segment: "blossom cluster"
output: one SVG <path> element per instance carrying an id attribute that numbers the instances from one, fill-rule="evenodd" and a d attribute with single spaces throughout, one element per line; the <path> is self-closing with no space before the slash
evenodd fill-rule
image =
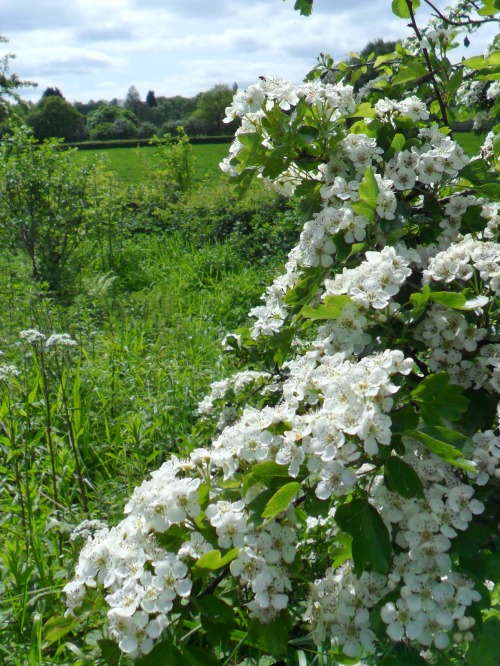
<path id="1" fill-rule="evenodd" d="M 43 333 L 35 329 L 27 329 L 20 332 L 20 339 L 28 343 L 35 344 L 44 344 L 45 349 L 48 350 L 58 347 L 72 347 L 77 345 L 76 341 L 72 339 L 70 335 L 66 333 L 61 334 L 55 333 L 48 337 Z"/>
<path id="2" fill-rule="evenodd" d="M 356 659 L 374 653 L 381 638 L 372 619 L 379 610 L 387 640 L 446 651 L 451 642 L 471 641 L 480 594 L 471 576 L 457 568 L 453 541 L 487 510 L 486 501 L 475 496 L 499 478 L 500 438 L 496 431 L 497 408 L 488 425 L 468 436 L 448 428 L 448 419 L 435 413 L 433 393 L 427 412 L 419 388 L 434 377 L 441 388 L 449 382 L 460 401 L 447 416 L 457 421 L 468 405 L 462 390 L 481 391 L 494 401 L 500 392 L 500 350 L 496 301 L 500 290 L 500 246 L 497 241 L 498 204 L 478 199 L 460 184 L 460 173 L 469 161 L 460 146 L 429 120 L 429 112 L 418 97 L 378 99 L 354 133 L 349 126 L 358 103 L 352 86 L 315 81 L 296 86 L 280 78 L 263 78 L 246 91 L 237 91 L 226 120 L 241 118 L 241 126 L 222 169 L 236 176 L 244 167 L 258 172 L 271 187 L 288 196 L 307 185 L 320 203 L 308 217 L 283 272 L 265 292 L 262 305 L 253 309 L 252 345 L 278 345 L 282 331 L 292 332 L 291 352 L 273 376 L 267 369 L 246 371 L 212 385 L 210 394 L 199 404 L 198 414 L 208 416 L 222 409 L 212 446 L 196 448 L 184 461 L 174 456 L 132 493 L 123 522 L 110 529 L 97 529 L 82 549 L 74 580 L 65 587 L 71 612 L 77 609 L 89 587 L 105 589 L 110 631 L 122 650 L 132 657 L 148 654 L 164 629 L 179 618 L 190 599 L 195 573 L 207 569 L 211 551 L 220 551 L 236 584 L 232 590 L 251 617 L 268 624 L 290 606 L 309 624 L 315 644 L 335 643 L 343 656 Z M 388 539 L 387 566 L 359 568 L 359 537 L 351 534 L 352 548 L 337 567 L 329 565 L 312 585 L 308 599 L 298 597 L 294 568 L 309 553 L 319 521 L 305 520 L 300 507 L 308 501 L 325 503 L 321 527 L 334 539 L 341 536 L 341 510 L 360 500 Z M 272 157 L 283 135 L 273 136 L 272 114 L 291 124 L 304 117 L 316 123 L 317 136 L 333 142 L 307 170 L 298 158 L 267 176 L 263 164 L 239 164 L 248 139 Z M 285 499 L 273 511 L 274 486 L 268 481 L 269 469 L 286 478 Z M 391 484 L 387 470 L 395 458 L 410 480 L 411 491 Z M 450 434 L 464 444 L 464 454 L 439 438 Z M 474 232 L 465 233 L 462 227 L 471 209 L 475 212 Z M 291 298 L 306 282 L 310 291 L 307 299 Z M 445 40 L 441 32 L 426 39 Z M 256 392 L 262 402 L 248 400 Z M 401 425 L 403 413 L 411 425 Z"/>

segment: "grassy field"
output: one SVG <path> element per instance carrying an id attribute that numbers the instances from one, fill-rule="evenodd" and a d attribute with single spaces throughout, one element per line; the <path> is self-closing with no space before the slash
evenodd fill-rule
<path id="1" fill-rule="evenodd" d="M 111 169 L 123 183 L 133 185 L 142 183 L 148 170 L 158 164 L 158 148 L 154 147 L 101 149 L 80 151 L 78 159 L 105 157 Z M 196 144 L 192 146 L 193 154 L 195 159 L 194 168 L 194 183 L 199 184 L 205 180 L 212 180 L 220 174 L 219 163 L 228 154 L 229 144 L 217 144 Z"/>

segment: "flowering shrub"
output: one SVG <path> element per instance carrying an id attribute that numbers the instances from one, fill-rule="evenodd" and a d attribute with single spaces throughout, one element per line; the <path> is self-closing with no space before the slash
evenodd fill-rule
<path id="1" fill-rule="evenodd" d="M 73 580 L 66 585 L 68 612 L 76 612 L 85 597 L 96 589 L 105 596 L 110 635 L 123 653 L 147 663 L 274 663 L 274 657 L 295 664 L 313 663 L 319 654 L 332 663 L 409 664 L 495 663 L 498 627 L 500 437 L 497 430 L 500 381 L 499 309 L 500 279 L 498 144 L 492 132 L 480 158 L 469 160 L 449 132 L 449 107 L 466 71 L 498 78 L 497 51 L 479 65 L 473 58 L 454 67 L 446 56 L 453 42 L 420 32 L 415 17 L 418 1 L 394 1 L 394 13 L 410 20 L 421 47 L 417 54 L 402 46 L 370 63 L 381 75 L 356 94 L 352 84 L 358 68 L 339 65 L 313 72 L 308 82 L 298 85 L 270 76 L 235 95 L 226 119 L 241 118 L 241 127 L 222 167 L 246 186 L 255 174 L 280 193 L 300 198 L 304 228 L 283 272 L 266 291 L 262 305 L 251 311 L 256 323 L 225 338 L 224 345 L 238 357 L 245 369 L 226 381 L 217 383 L 200 406 L 201 433 L 213 427 L 212 445 L 195 449 L 186 460 L 173 456 L 134 492 L 119 526 L 97 529 L 83 547 Z M 479 22 L 499 12 L 494 1 L 479 2 Z M 454 30 L 471 19 L 455 13 L 439 19 Z"/>

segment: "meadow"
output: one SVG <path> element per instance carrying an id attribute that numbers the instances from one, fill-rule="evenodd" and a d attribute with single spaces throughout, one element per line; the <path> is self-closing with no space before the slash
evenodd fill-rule
<path id="1" fill-rule="evenodd" d="M 154 169 L 158 164 L 159 156 L 157 147 L 153 146 L 138 148 L 125 148 L 101 149 L 78 151 L 77 158 L 81 160 L 103 157 L 105 155 L 111 169 L 123 183 L 133 185 L 143 182 L 149 169 Z M 194 161 L 194 175 L 193 180 L 195 184 L 199 185 L 205 180 L 216 180 L 220 178 L 219 162 L 227 156 L 229 144 L 221 143 L 215 144 L 194 144 L 192 148 Z"/>

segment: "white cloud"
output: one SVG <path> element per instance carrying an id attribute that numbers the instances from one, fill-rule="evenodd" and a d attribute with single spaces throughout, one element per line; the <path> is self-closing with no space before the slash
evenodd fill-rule
<path id="1" fill-rule="evenodd" d="M 391 14 L 389 0 L 353 0 L 349 3 L 330 0 L 315 0 L 313 15 L 306 19 L 293 10 L 294 0 L 143 0 L 18 0 L 0 0 L 0 10 L 4 9 L 1 29 L 10 42 L 5 50 L 18 54 L 12 68 L 21 78 L 39 81 L 39 90 L 25 89 L 24 96 L 36 101 L 47 86 L 58 86 L 68 99 L 84 101 L 93 98 L 123 98 L 131 85 L 135 85 L 144 97 L 150 88 L 158 95 L 193 95 L 218 83 L 249 85 L 260 75 L 275 74 L 299 81 L 314 65 L 318 54 L 322 51 L 339 58 L 354 50 L 360 50 L 369 40 L 377 38 L 394 39 L 409 33 L 405 23 Z M 435 0 L 443 8 L 447 2 Z"/>

